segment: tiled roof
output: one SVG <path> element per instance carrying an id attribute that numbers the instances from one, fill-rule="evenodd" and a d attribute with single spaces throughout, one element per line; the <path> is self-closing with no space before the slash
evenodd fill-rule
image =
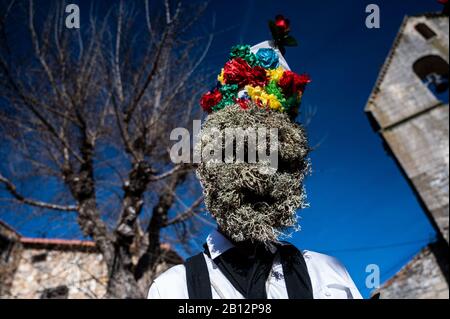
<path id="1" fill-rule="evenodd" d="M 93 241 L 85 240 L 62 239 L 54 238 L 50 239 L 46 238 L 37 238 L 21 237 L 19 241 L 23 244 L 30 244 L 45 245 L 72 246 L 91 247 L 95 247 L 95 243 Z"/>
<path id="2" fill-rule="evenodd" d="M 63 239 L 57 238 L 39 238 L 21 237 L 20 242 L 25 245 L 29 244 L 30 245 L 56 246 L 89 247 L 95 248 L 96 246 L 94 241 L 90 240 Z M 160 248 L 164 250 L 168 251 L 173 249 L 169 243 L 161 243 Z"/>

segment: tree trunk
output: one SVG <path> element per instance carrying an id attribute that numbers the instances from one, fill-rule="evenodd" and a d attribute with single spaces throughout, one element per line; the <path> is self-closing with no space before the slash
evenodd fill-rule
<path id="1" fill-rule="evenodd" d="M 128 253 L 122 251 L 123 247 L 116 246 L 114 259 L 107 262 L 108 266 L 109 278 L 107 289 L 106 298 L 133 299 L 140 299 L 145 298 L 145 294 L 139 287 L 137 282 L 134 277 L 129 261 L 123 261 L 128 259 Z"/>

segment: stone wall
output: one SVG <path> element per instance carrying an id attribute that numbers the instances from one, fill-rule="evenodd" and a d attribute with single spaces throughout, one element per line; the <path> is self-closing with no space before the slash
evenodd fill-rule
<path id="1" fill-rule="evenodd" d="M 59 239 L 29 238 L 23 237 L 6 224 L 0 221 L 0 298 L 23 298 L 27 299 L 48 298 L 69 298 L 73 299 L 100 298 L 104 297 L 108 280 L 106 266 L 93 241 Z M 147 276 L 141 278 L 138 283 L 144 294 L 148 290 L 151 280 L 151 275 L 156 276 L 170 267 L 183 262 L 182 258 L 167 244 L 161 244 L 161 259 L 153 273 L 146 273 Z"/>
<path id="2" fill-rule="evenodd" d="M 445 279 L 439 267 L 436 258 L 428 246 L 423 250 L 398 273 L 386 283 L 383 286 L 379 291 L 382 299 L 449 299 L 449 289 Z"/>
<path id="3" fill-rule="evenodd" d="M 442 104 L 422 114 L 382 132 L 383 137 L 388 144 L 406 175 L 416 190 L 431 216 L 432 220 L 436 223 L 443 237 L 448 241 L 449 237 L 449 169 L 449 105 Z"/>
<path id="4" fill-rule="evenodd" d="M 107 269 L 102 257 L 98 252 L 93 242 L 88 241 L 32 238 L 20 238 L 18 260 L 13 270 L 6 277 L 10 285 L 0 294 L 0 298 L 24 298 L 28 299 L 47 298 L 68 298 L 72 299 L 103 298 L 105 294 L 108 280 Z M 170 267 L 183 261 L 181 257 L 171 249 L 169 245 L 163 243 L 162 248 L 161 262 L 155 267 L 154 274 L 156 276 Z M 146 277 L 139 280 L 139 286 L 145 294 L 149 287 L 151 279 Z M 0 288 L 4 283 L 0 281 Z"/>
<path id="5" fill-rule="evenodd" d="M 57 288 L 67 287 L 67 295 L 60 298 L 101 298 L 105 293 L 107 281 L 107 274 L 105 265 L 102 260 L 102 256 L 96 252 L 88 251 L 64 249 L 27 248 L 22 251 L 19 264 L 13 278 L 13 283 L 10 292 L 10 297 L 15 298 L 43 298 Z"/>

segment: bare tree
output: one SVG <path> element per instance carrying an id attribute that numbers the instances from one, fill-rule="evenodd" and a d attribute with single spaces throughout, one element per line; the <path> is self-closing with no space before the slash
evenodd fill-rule
<path id="1" fill-rule="evenodd" d="M 206 6 L 164 2 L 151 8 L 147 1 L 140 3 L 121 1 L 101 10 L 93 4 L 88 8 L 80 8 L 90 13 L 82 16 L 81 29 L 69 29 L 65 27 L 64 3 L 58 2 L 51 8 L 40 7 L 31 1 L 10 1 L 2 5 L 0 15 L 0 121 L 1 149 L 8 148 L 8 157 L 3 156 L 0 168 L 0 182 L 14 202 L 62 214 L 76 214 L 78 224 L 84 235 L 93 239 L 107 266 L 108 276 L 107 297 L 122 298 L 142 298 L 158 264 L 164 256 L 160 238 L 163 231 L 169 226 L 184 244 L 189 237 L 189 220 L 201 209 L 202 199 L 191 175 L 193 166 L 187 164 L 173 165 L 167 152 L 170 146 L 169 133 L 175 127 L 190 127 L 197 108 L 198 94 L 205 82 L 199 69 L 213 39 L 212 34 L 203 35 L 196 27 Z M 42 177 L 52 181 L 53 202 L 31 198 L 22 191 L 20 185 L 38 187 Z M 190 204 L 183 204 L 179 197 L 179 187 L 192 191 Z"/>

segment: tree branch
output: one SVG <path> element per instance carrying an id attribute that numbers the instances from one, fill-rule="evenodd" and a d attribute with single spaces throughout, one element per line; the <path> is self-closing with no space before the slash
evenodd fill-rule
<path id="1" fill-rule="evenodd" d="M 158 65 L 161 55 L 162 51 L 169 33 L 167 29 L 164 33 L 159 45 L 152 68 L 146 79 L 144 85 L 139 92 L 138 92 L 128 108 L 125 112 L 125 116 L 124 120 L 128 125 L 134 112 L 137 106 L 144 95 L 144 94 L 152 80 L 158 69 Z"/>
<path id="2" fill-rule="evenodd" d="M 64 205 L 54 204 L 27 198 L 18 192 L 16 186 L 9 180 L 0 174 L 0 183 L 3 183 L 6 187 L 6 188 L 13 197 L 21 203 L 36 207 L 54 210 L 63 211 L 78 211 L 78 206 L 74 205 Z"/>
<path id="3" fill-rule="evenodd" d="M 122 82 L 120 70 L 120 46 L 122 34 L 122 30 L 123 8 L 123 1 L 120 1 L 119 8 L 119 14 L 117 24 L 116 40 L 115 47 L 115 52 L 113 66 L 113 70 L 115 81 L 115 83 L 117 94 L 121 104 L 124 98 L 123 93 Z"/>
<path id="4" fill-rule="evenodd" d="M 188 219 L 194 215 L 195 214 L 195 210 L 203 201 L 204 197 L 200 196 L 189 208 L 182 213 L 164 223 L 163 227 L 165 227 L 178 223 L 182 222 Z"/>
<path id="5" fill-rule="evenodd" d="M 173 168 L 166 172 L 162 173 L 161 174 L 152 176 L 151 179 L 153 181 L 157 181 L 168 177 L 171 176 L 176 173 L 180 172 L 185 165 L 177 165 L 173 167 Z M 189 170 L 191 169 L 186 169 Z"/>

